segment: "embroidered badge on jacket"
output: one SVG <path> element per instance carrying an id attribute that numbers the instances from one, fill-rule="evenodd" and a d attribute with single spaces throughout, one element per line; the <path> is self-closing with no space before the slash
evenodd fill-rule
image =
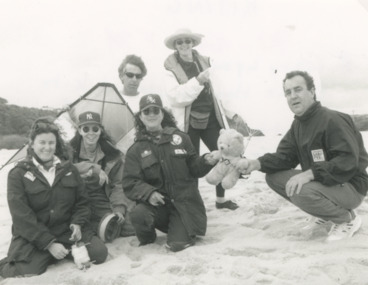
<path id="1" fill-rule="evenodd" d="M 26 178 L 33 182 L 36 178 L 35 177 L 30 171 L 27 171 L 24 176 Z"/>
<path id="2" fill-rule="evenodd" d="M 174 150 L 175 154 L 179 155 L 177 154 L 186 154 L 187 153 L 185 149 L 176 149 Z"/>
<path id="3" fill-rule="evenodd" d="M 312 155 L 313 159 L 314 162 L 318 162 L 325 161 L 324 153 L 322 149 L 318 149 L 316 150 L 311 150 Z"/>
<path id="4" fill-rule="evenodd" d="M 152 154 L 152 151 L 150 150 L 145 150 L 141 153 L 141 157 L 143 158 L 148 156 Z"/>
<path id="5" fill-rule="evenodd" d="M 174 134 L 172 138 L 171 144 L 174 145 L 180 145 L 182 142 L 182 137 L 180 135 Z"/>

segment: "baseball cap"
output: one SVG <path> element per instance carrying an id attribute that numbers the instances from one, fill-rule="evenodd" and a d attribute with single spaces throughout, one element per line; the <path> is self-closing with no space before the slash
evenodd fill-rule
<path id="1" fill-rule="evenodd" d="M 148 108 L 149 107 L 153 106 L 161 108 L 163 108 L 162 100 L 161 99 L 159 95 L 155 94 L 149 94 L 142 96 L 142 97 L 139 104 L 140 110 L 141 111 Z"/>
<path id="2" fill-rule="evenodd" d="M 99 114 L 94 112 L 89 111 L 87 112 L 81 113 L 79 116 L 79 121 L 78 126 L 79 126 L 91 123 L 95 123 L 101 125 L 101 119 Z"/>

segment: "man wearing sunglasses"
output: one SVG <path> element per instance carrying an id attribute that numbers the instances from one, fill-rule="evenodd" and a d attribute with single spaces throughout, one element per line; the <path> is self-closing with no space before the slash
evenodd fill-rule
<path id="1" fill-rule="evenodd" d="M 124 87 L 121 93 L 124 99 L 128 104 L 131 109 L 135 114 L 139 109 L 139 104 L 140 96 L 139 87 L 142 80 L 147 73 L 146 67 L 142 59 L 135 55 L 127 55 L 124 59 L 118 69 L 120 79 Z"/>

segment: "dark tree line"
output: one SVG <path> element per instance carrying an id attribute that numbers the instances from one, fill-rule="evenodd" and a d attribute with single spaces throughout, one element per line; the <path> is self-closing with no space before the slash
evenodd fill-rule
<path id="1" fill-rule="evenodd" d="M 57 112 L 58 111 L 44 110 L 36 108 L 32 108 L 22 107 L 14 105 L 8 105 L 7 100 L 0 97 L 0 136 L 10 135 L 14 134 L 23 136 L 27 136 L 33 121 L 38 118 L 44 116 L 56 116 Z"/>

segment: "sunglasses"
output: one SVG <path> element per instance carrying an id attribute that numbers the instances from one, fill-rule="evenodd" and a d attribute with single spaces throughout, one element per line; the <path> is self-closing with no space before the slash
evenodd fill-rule
<path id="1" fill-rule="evenodd" d="M 88 126 L 84 126 L 83 128 L 82 126 L 82 130 L 84 133 L 88 133 L 90 130 L 90 129 L 95 133 L 99 132 L 100 131 L 100 127 L 98 126 L 94 126 L 90 127 Z"/>
<path id="2" fill-rule="evenodd" d="M 188 39 L 184 39 L 186 40 L 177 40 L 176 43 L 178 45 L 182 45 L 183 43 L 187 44 L 191 44 L 192 42 L 192 40 Z"/>
<path id="3" fill-rule="evenodd" d="M 142 111 L 140 112 L 143 113 L 145 115 L 149 115 L 151 113 L 155 115 L 158 115 L 159 114 L 161 109 L 158 107 L 151 107 L 146 109 L 145 109 Z"/>
<path id="4" fill-rule="evenodd" d="M 142 74 L 138 74 L 130 72 L 125 72 L 125 75 L 129 78 L 133 78 L 135 76 L 136 79 L 142 79 L 143 77 L 143 75 Z"/>

